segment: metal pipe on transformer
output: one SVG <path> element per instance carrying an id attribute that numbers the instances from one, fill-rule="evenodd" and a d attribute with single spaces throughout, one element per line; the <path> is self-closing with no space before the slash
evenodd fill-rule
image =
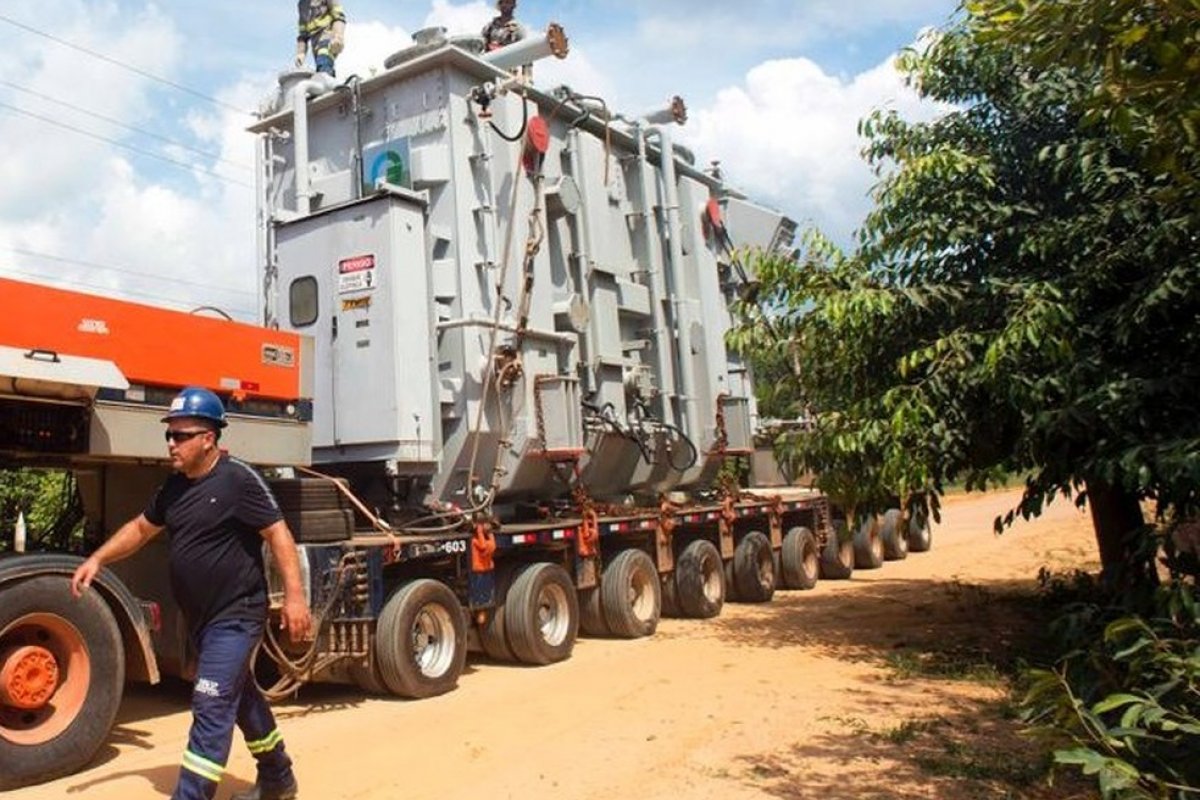
<path id="1" fill-rule="evenodd" d="M 292 90 L 293 129 L 295 157 L 295 175 L 297 212 L 303 215 L 311 214 L 312 194 L 309 170 L 308 121 L 308 97 L 318 95 L 333 90 L 336 85 L 335 79 L 326 73 L 316 73 L 311 78 L 298 82 Z"/>
<path id="2" fill-rule="evenodd" d="M 649 291 L 655 344 L 654 348 L 655 366 L 660 384 L 659 412 L 664 420 L 668 419 L 671 410 L 668 398 L 675 392 L 675 371 L 672 365 L 670 339 L 671 331 L 663 309 L 663 301 L 667 296 L 661 251 L 656 245 L 656 223 L 650 191 L 655 176 L 648 160 L 646 144 L 641 121 L 635 124 L 640 191 L 640 202 L 644 219 L 646 260 L 648 274 L 647 287 Z"/>
<path id="3" fill-rule="evenodd" d="M 524 39 L 507 46 L 488 52 L 481 56 L 482 60 L 502 69 L 511 70 L 551 56 L 561 59 L 566 57 L 569 51 L 569 44 L 563 28 L 556 23 L 551 23 L 543 35 Z"/>
<path id="4" fill-rule="evenodd" d="M 696 382 L 690 326 L 691 322 L 684 293 L 685 288 L 682 245 L 682 231 L 674 151 L 671 134 L 666 126 L 653 126 L 645 130 L 644 137 L 658 136 L 660 148 L 661 176 L 667 223 L 670 283 L 668 290 L 672 294 L 678 341 L 680 379 L 682 383 L 680 398 L 681 427 L 692 442 L 700 443 L 699 421 L 696 417 Z"/>

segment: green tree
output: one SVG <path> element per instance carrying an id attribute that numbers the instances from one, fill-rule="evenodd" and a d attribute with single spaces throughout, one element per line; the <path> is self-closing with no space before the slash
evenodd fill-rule
<path id="1" fill-rule="evenodd" d="M 82 518 L 75 496 L 75 486 L 70 473 L 54 470 L 13 469 L 0 471 L 0 550 L 11 549 L 14 528 L 20 514 L 25 514 L 29 549 L 62 549 L 73 545 L 72 537 L 78 533 Z"/>
<path id="2" fill-rule="evenodd" d="M 880 174 L 872 210 L 849 257 L 812 237 L 798 259 L 763 258 L 756 265 L 774 325 L 754 328 L 754 310 L 732 340 L 745 348 L 765 347 L 771 331 L 796 358 L 798 395 L 817 412 L 813 432 L 790 445 L 829 488 L 858 480 L 863 502 L 963 479 L 970 486 L 987 486 L 1002 472 L 1028 475 L 1021 504 L 1006 519 L 1035 514 L 1058 493 L 1088 501 L 1107 576 L 1129 582 L 1152 577 L 1134 535 L 1143 528 L 1140 501 L 1155 500 L 1161 513 L 1195 514 L 1200 483 L 1200 420 L 1194 410 L 1200 382 L 1200 254 L 1193 140 L 1176 134 L 1195 111 L 1195 88 L 1174 90 L 1155 63 L 1161 29 L 1122 38 L 1112 18 L 1090 28 L 1088 20 L 1115 5 L 1149 20 L 1195 3 L 1103 3 L 970 2 L 956 23 L 900 59 L 908 80 L 922 95 L 951 109 L 933 122 L 910 123 L 889 112 L 878 112 L 862 122 L 867 157 Z M 1197 29 L 1182 17 L 1166 27 L 1188 69 L 1197 69 Z M 1089 42 L 1067 57 L 1055 46 L 1065 41 Z M 1049 27 L 1061 13 L 1061 29 Z"/>

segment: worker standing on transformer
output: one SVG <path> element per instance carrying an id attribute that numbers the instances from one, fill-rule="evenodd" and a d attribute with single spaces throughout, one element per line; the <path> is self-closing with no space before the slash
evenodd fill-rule
<path id="1" fill-rule="evenodd" d="M 296 68 L 303 68 L 307 52 L 311 46 L 316 72 L 335 76 L 335 60 L 344 48 L 346 18 L 341 4 L 332 0 L 298 0 L 298 33 L 295 57 Z"/>
<path id="2" fill-rule="evenodd" d="M 526 37 L 526 30 L 523 25 L 516 20 L 514 14 L 517 0 L 498 0 L 497 7 L 500 13 L 492 19 L 482 31 L 486 51 L 492 51 L 516 43 Z"/>
<path id="3" fill-rule="evenodd" d="M 168 563 L 172 590 L 187 623 L 197 659 L 192 702 L 192 724 L 173 800 L 210 800 L 215 796 L 229 757 L 235 725 L 240 728 L 258 765 L 255 786 L 234 796 L 234 800 L 291 800 L 297 796 L 297 782 L 275 718 L 251 675 L 252 658 L 265 630 L 269 600 L 263 560 L 263 542 L 268 546 L 285 586 L 280 622 L 293 642 L 300 642 L 310 635 L 311 617 L 303 587 L 296 545 L 280 510 L 262 477 L 246 464 L 222 453 L 217 442 L 226 423 L 224 407 L 218 396 L 202 387 L 187 387 L 176 396 L 163 420 L 173 472 L 141 513 L 129 521 L 74 571 L 71 589 L 76 596 L 87 590 L 103 566 L 131 555 L 166 528 L 170 534 Z"/>

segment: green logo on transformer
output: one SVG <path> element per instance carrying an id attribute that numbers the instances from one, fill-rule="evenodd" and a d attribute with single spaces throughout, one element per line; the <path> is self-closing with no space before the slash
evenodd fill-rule
<path id="1" fill-rule="evenodd" d="M 409 164 L 409 142 L 407 138 L 402 138 L 367 147 L 363 152 L 363 178 L 364 190 L 368 192 L 374 191 L 380 180 L 392 185 L 411 188 L 411 174 Z"/>

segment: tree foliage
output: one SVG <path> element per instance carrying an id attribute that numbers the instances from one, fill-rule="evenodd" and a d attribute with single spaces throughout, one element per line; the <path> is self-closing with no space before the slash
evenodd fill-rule
<path id="1" fill-rule="evenodd" d="M 30 550 L 46 548 L 62 550 L 71 547 L 81 530 L 82 514 L 77 502 L 74 481 L 70 473 L 50 470 L 15 469 L 0 471 L 0 551 L 11 549 L 14 529 L 20 514 L 24 515 L 27 531 L 27 545 Z"/>
<path id="2" fill-rule="evenodd" d="M 1200 420 L 1194 410 L 1200 384 L 1200 252 L 1194 140 L 1173 138 L 1195 111 L 1196 88 L 1174 89 L 1156 59 L 1172 35 L 1183 62 L 1162 56 L 1179 70 L 1200 69 L 1192 3 L 1004 2 L 971 2 L 957 22 L 899 60 L 908 80 L 923 96 L 953 109 L 931 122 L 908 122 L 892 112 L 878 111 L 861 123 L 868 160 L 879 173 L 873 208 L 848 256 L 811 236 L 796 259 L 763 258 L 756 264 L 773 327 L 750 331 L 760 313 L 750 308 L 734 344 L 761 346 L 773 333 L 797 365 L 797 395 L 815 411 L 813 431 L 789 447 L 830 488 L 858 480 L 866 500 L 956 481 L 984 487 L 1003 472 L 1029 475 L 1018 514 L 1034 515 L 1057 494 L 1090 498 L 1106 568 L 1120 567 L 1138 551 L 1123 537 L 1141 524 L 1139 500 L 1157 500 L 1161 513 L 1195 514 L 1200 483 Z M 1174 14 L 1169 25 L 1130 36 L 1117 29 L 1128 21 Z"/>

